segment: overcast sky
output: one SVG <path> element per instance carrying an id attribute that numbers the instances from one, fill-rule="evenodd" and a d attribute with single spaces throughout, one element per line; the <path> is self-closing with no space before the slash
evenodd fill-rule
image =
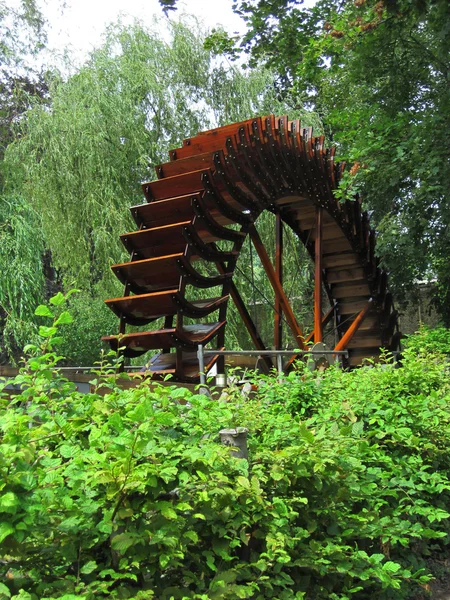
<path id="1" fill-rule="evenodd" d="M 48 45 L 55 57 L 67 46 L 72 51 L 77 62 L 84 60 L 89 51 L 100 44 L 103 31 L 108 23 L 115 21 L 120 17 L 127 23 L 137 17 L 150 24 L 155 15 L 164 19 L 158 0 L 68 0 L 67 5 L 62 14 L 60 8 L 61 0 L 47 0 L 44 13 L 50 24 Z M 244 28 L 242 20 L 232 12 L 232 0 L 185 0 L 179 2 L 178 13 L 184 12 L 196 15 L 209 29 L 220 24 L 229 32 L 243 32 Z"/>

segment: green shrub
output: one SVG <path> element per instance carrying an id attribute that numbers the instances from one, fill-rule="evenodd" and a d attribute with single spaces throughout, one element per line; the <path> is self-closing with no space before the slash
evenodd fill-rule
<path id="1" fill-rule="evenodd" d="M 42 348 L 30 348 L 32 355 L 16 382 L 24 387 L 20 395 L 11 398 L 2 393 L 0 427 L 0 536 L 2 569 L 10 575 L 0 580 L 0 595 L 18 599 L 73 598 L 198 599 L 394 599 L 406 598 L 410 589 L 429 581 L 424 560 L 448 544 L 449 518 L 450 395 L 445 361 L 406 351 L 402 369 L 386 365 L 346 373 L 334 368 L 320 374 L 301 368 L 280 382 L 275 378 L 261 378 L 256 396 L 245 400 L 237 390 L 219 399 L 174 386 L 150 386 L 147 381 L 131 391 L 118 389 L 114 368 L 102 367 L 95 382 L 96 392 L 82 396 L 56 369 L 58 358 L 54 351 L 58 325 L 69 320 L 65 311 L 51 317 L 53 325 L 41 327 Z M 218 442 L 220 428 L 240 425 L 249 428 L 249 461 L 235 458 Z M 46 307 L 37 309 L 44 318 Z"/>
<path id="2" fill-rule="evenodd" d="M 450 354 L 450 329 L 443 327 L 438 327 L 434 329 L 431 329 L 425 325 L 421 325 L 420 329 L 416 334 L 407 337 L 405 345 L 416 352 L 423 353 L 440 353 L 448 355 Z"/>

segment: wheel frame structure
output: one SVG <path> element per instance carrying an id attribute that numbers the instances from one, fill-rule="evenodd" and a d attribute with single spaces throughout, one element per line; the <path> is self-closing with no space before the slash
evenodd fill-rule
<path id="1" fill-rule="evenodd" d="M 121 240 L 130 254 L 129 261 L 111 267 L 124 286 L 123 296 L 105 301 L 119 318 L 119 335 L 102 339 L 131 358 L 153 350 L 160 350 L 148 363 L 148 373 L 155 377 L 173 376 L 177 381 L 198 381 L 197 346 L 213 344 L 217 350 L 224 350 L 227 304 L 232 299 L 256 349 L 265 350 L 265 345 L 233 279 L 237 260 L 248 235 L 275 292 L 274 349 L 281 349 L 283 318 L 294 335 L 296 349 L 305 350 L 309 342 L 322 343 L 324 327 L 334 317 L 338 339 L 334 351 L 348 350 L 349 358 L 343 366 L 354 367 L 369 359 L 378 360 L 381 348 L 397 350 L 400 339 L 397 313 L 387 286 L 387 273 L 381 269 L 375 253 L 375 231 L 370 228 L 368 213 L 362 210 L 360 198 L 340 203 L 334 195 L 345 167 L 345 163 L 334 163 L 335 148 L 324 148 L 324 136 L 314 136 L 311 129 L 287 118 L 268 115 L 204 132 L 183 141 L 183 147 L 169 151 L 170 162 L 156 166 L 157 180 L 142 184 L 146 202 L 130 209 L 139 230 L 121 235 Z M 302 331 L 283 287 L 283 223 L 290 227 L 304 245 L 314 263 L 314 328 L 308 335 Z M 254 222 L 266 209 L 275 215 L 275 260 L 273 265 Z M 220 286 L 221 294 L 213 299 L 188 300 L 188 286 L 205 289 Z M 163 327 L 150 331 L 127 333 L 127 325 L 146 325 L 160 318 L 164 319 Z M 186 325 L 185 318 L 204 319 L 213 314 L 218 314 L 217 321 Z M 218 371 L 223 372 L 223 356 L 211 355 L 205 368 L 218 362 Z M 201 272 L 200 262 L 214 268 L 214 274 Z M 323 314 L 324 293 L 332 308 Z M 229 246 L 226 250 L 219 246 L 224 239 Z M 284 367 L 291 368 L 295 355 Z"/>

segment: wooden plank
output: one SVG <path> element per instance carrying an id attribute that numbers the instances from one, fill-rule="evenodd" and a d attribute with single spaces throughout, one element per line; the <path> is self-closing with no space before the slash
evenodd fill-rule
<path id="1" fill-rule="evenodd" d="M 0 377 L 14 377 L 19 374 L 19 370 L 17 367 L 13 367 L 6 365 L 0 365 Z"/>
<path id="2" fill-rule="evenodd" d="M 336 254 L 336 253 L 347 252 L 352 250 L 351 244 L 346 237 L 341 237 L 341 238 L 329 240 L 323 240 L 322 244 L 323 248 L 323 255 Z"/>
<path id="3" fill-rule="evenodd" d="M 106 300 L 105 302 L 119 317 L 123 314 L 129 324 L 136 325 L 144 325 L 155 319 L 160 317 L 174 315 L 181 309 L 187 317 L 198 318 L 206 316 L 219 308 L 229 300 L 227 295 L 219 297 L 199 300 L 188 302 L 180 293 L 178 289 L 172 289 L 153 293 L 128 296 Z"/>
<path id="4" fill-rule="evenodd" d="M 168 225 L 172 225 L 175 221 L 180 222 L 192 219 L 195 215 L 192 206 L 192 200 L 196 195 L 189 194 L 185 195 L 181 195 L 175 198 L 149 203 L 134 206 L 130 208 L 131 213 L 135 221 L 140 226 L 141 224 L 144 228 L 153 227 L 158 227 Z"/>
<path id="5" fill-rule="evenodd" d="M 344 284 L 336 285 L 332 286 L 332 296 L 338 299 L 343 299 L 347 298 L 349 299 L 360 296 L 370 296 L 370 291 L 368 283 L 364 282 L 356 284 L 357 283 L 342 285 Z"/>
<path id="6" fill-rule="evenodd" d="M 360 299 L 356 299 L 338 303 L 338 313 L 341 315 L 351 315 L 359 313 L 367 304 L 367 298 Z"/>
<path id="7" fill-rule="evenodd" d="M 322 240 L 342 239 L 345 235 L 338 225 L 334 222 L 335 223 L 329 223 L 323 226 L 322 233 Z M 313 242 L 315 239 L 316 233 L 314 228 L 310 230 L 310 238 Z"/>
<path id="8" fill-rule="evenodd" d="M 370 352 L 370 348 L 365 350 L 351 350 L 350 355 L 348 361 L 348 366 L 353 367 L 360 366 L 364 364 L 379 363 L 380 359 L 379 354 L 374 352 Z"/>
<path id="9" fill-rule="evenodd" d="M 202 132 L 191 138 L 185 139 L 182 147 L 169 151 L 170 161 L 175 161 L 186 158 L 198 154 L 217 151 L 225 148 L 227 138 L 235 136 L 241 127 L 249 127 L 254 119 L 250 119 L 245 121 Z"/>
<path id="10" fill-rule="evenodd" d="M 349 253 L 344 253 L 332 255 L 328 255 L 323 258 L 323 267 L 327 269 L 334 267 L 345 267 L 355 266 L 355 267 L 360 265 L 358 258 L 353 252 L 347 252 Z"/>
<path id="11" fill-rule="evenodd" d="M 186 380 L 197 380 L 199 376 L 199 366 L 197 352 L 182 352 L 181 357 L 181 368 L 177 369 L 177 357 L 176 353 L 162 353 L 151 359 L 147 366 L 147 373 L 154 375 L 163 376 L 167 374 L 177 374 L 177 379 Z M 205 357 L 205 371 L 210 370 L 220 357 L 217 355 Z"/>
<path id="12" fill-rule="evenodd" d="M 170 289 L 178 286 L 180 282 L 180 272 L 177 267 L 177 262 L 183 257 L 182 252 L 170 255 L 154 258 L 145 259 L 131 262 L 114 265 L 111 268 L 120 281 L 125 284 L 129 284 L 133 289 L 133 286 L 142 292 L 154 292 L 165 289 Z"/>
<path id="13" fill-rule="evenodd" d="M 275 201 L 275 205 L 281 207 L 290 209 L 297 214 L 301 215 L 301 211 L 314 210 L 314 205 L 309 197 L 303 197 L 299 195 L 287 195 L 280 198 Z"/>
<path id="14" fill-rule="evenodd" d="M 341 268 L 330 268 L 327 272 L 327 282 L 330 284 L 340 282 L 361 281 L 365 279 L 365 275 L 364 271 L 362 267 L 345 268 Z"/>
<path id="15" fill-rule="evenodd" d="M 174 328 L 165 328 L 148 332 L 140 332 L 128 334 L 120 338 L 117 336 L 106 336 L 101 339 L 109 344 L 113 349 L 117 351 L 119 347 L 125 347 L 124 355 L 129 356 L 136 356 L 147 352 L 150 350 L 159 349 L 168 350 L 176 347 L 196 349 L 199 344 L 205 345 L 214 338 L 225 325 L 226 321 L 203 324 L 185 325 L 181 331 Z"/>
<path id="16" fill-rule="evenodd" d="M 348 343 L 347 348 L 351 349 L 358 348 L 374 348 L 379 349 L 382 345 L 381 340 L 381 336 L 367 335 L 362 334 L 360 329 L 357 336 L 356 334 L 353 339 Z"/>
<path id="17" fill-rule="evenodd" d="M 196 193 L 204 190 L 204 186 L 202 180 L 202 174 L 209 171 L 203 170 L 198 170 L 187 173 L 150 182 L 143 183 L 142 188 L 147 201 L 150 202 L 177 197 L 184 195 Z"/>
<path id="18" fill-rule="evenodd" d="M 213 169 L 213 155 L 210 151 L 206 153 L 199 154 L 183 159 L 161 164 L 156 167 L 156 172 L 159 179 L 176 176 L 193 171 Z"/>
<path id="19" fill-rule="evenodd" d="M 110 299 L 105 301 L 107 306 L 120 317 L 123 315 L 130 324 L 137 325 L 144 325 L 155 319 L 163 316 L 176 314 L 177 310 L 177 306 L 175 299 L 178 294 L 178 289 L 173 289 L 154 293 Z"/>
<path id="20" fill-rule="evenodd" d="M 161 386 L 181 388 L 185 388 L 195 393 L 197 389 L 197 384 L 191 383 L 184 383 L 181 385 L 170 379 L 166 381 L 160 380 L 154 383 L 150 381 L 152 374 L 143 370 L 143 371 L 136 373 L 127 373 L 131 379 L 116 380 L 115 384 L 122 390 L 134 389 L 144 384 L 146 389 L 152 390 Z M 101 387 L 97 389 L 95 385 L 90 387 L 90 392 L 103 396 L 111 392 L 109 387 Z M 185 401 L 181 399 L 172 400 L 181 404 L 185 404 Z M 91 381 L 94 375 L 90 375 Z"/>
<path id="21" fill-rule="evenodd" d="M 184 139 L 183 146 L 187 146 L 192 147 L 192 145 L 199 144 L 206 141 L 221 139 L 225 136 L 229 136 L 235 134 L 240 128 L 249 126 L 256 120 L 261 119 L 261 117 L 244 120 L 240 122 L 234 123 L 209 130 L 202 131 L 198 133 L 193 137 Z"/>
<path id="22" fill-rule="evenodd" d="M 184 252 L 186 245 L 186 241 L 183 234 L 184 229 L 192 222 L 188 219 L 187 221 L 177 222 L 164 226 L 140 230 L 135 232 L 130 232 L 120 236 L 121 241 L 128 251 L 138 253 L 141 258 L 148 258 L 162 256 L 173 253 Z M 209 240 L 214 242 L 214 239 Z"/>

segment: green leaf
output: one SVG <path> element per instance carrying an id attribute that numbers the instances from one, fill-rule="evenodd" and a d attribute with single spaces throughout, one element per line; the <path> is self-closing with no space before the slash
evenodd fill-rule
<path id="1" fill-rule="evenodd" d="M 362 420 L 355 422 L 352 426 L 352 435 L 356 436 L 360 436 L 363 432 L 364 428 L 364 422 Z"/>
<path id="2" fill-rule="evenodd" d="M 250 490 L 250 483 L 247 477 L 239 476 L 237 478 L 237 482 L 238 482 L 240 486 L 247 490 Z"/>
<path id="3" fill-rule="evenodd" d="M 169 556 L 165 554 L 160 554 L 159 559 L 160 566 L 164 569 L 170 562 L 170 556 Z"/>
<path id="4" fill-rule="evenodd" d="M 89 574 L 93 572 L 97 567 L 97 563 L 94 561 L 88 561 L 80 570 L 80 572 L 83 574 Z"/>
<path id="5" fill-rule="evenodd" d="M 176 512 L 172 507 L 166 506 L 161 509 L 161 513 L 164 517 L 168 519 L 175 520 L 179 517 L 178 516 Z"/>
<path id="6" fill-rule="evenodd" d="M 0 582 L 0 598 L 3 597 L 9 598 L 11 597 L 11 593 L 7 586 Z"/>
<path id="7" fill-rule="evenodd" d="M 299 427 L 298 431 L 301 438 L 307 442 L 311 444 L 315 442 L 315 438 L 311 431 L 302 423 Z"/>
<path id="8" fill-rule="evenodd" d="M 59 291 L 56 295 L 51 298 L 50 299 L 50 303 L 55 306 L 59 306 L 63 304 L 65 300 L 65 296 L 60 292 Z"/>
<path id="9" fill-rule="evenodd" d="M 57 328 L 55 327 L 40 326 L 39 329 L 39 336 L 47 338 L 52 337 L 56 332 L 57 334 Z"/>
<path id="10" fill-rule="evenodd" d="M 34 600 L 37 598 L 35 597 L 34 597 L 27 592 L 25 590 L 21 589 L 18 594 L 11 597 L 11 600 Z"/>
<path id="11" fill-rule="evenodd" d="M 3 512 L 13 514 L 16 512 L 16 509 L 19 504 L 19 501 L 16 495 L 12 492 L 8 492 L 0 496 L 0 512 Z"/>
<path id="12" fill-rule="evenodd" d="M 112 549 L 122 553 L 135 544 L 135 537 L 127 533 L 122 533 L 113 537 L 111 541 L 111 545 Z"/>
<path id="13" fill-rule="evenodd" d="M 45 317 L 54 318 L 54 315 L 48 307 L 44 305 L 39 305 L 36 309 L 34 314 L 37 316 L 41 316 Z"/>
<path id="14" fill-rule="evenodd" d="M 0 522 L 0 543 L 4 541 L 6 537 L 7 537 L 13 533 L 14 533 L 14 528 L 10 523 L 6 522 Z"/>
<path id="15" fill-rule="evenodd" d="M 71 314 L 67 311 L 63 311 L 60 315 L 56 321 L 54 325 L 69 324 L 73 322 L 73 318 Z"/>
<path id="16" fill-rule="evenodd" d="M 194 543 L 197 543 L 199 538 L 197 533 L 194 531 L 190 530 L 183 533 L 183 537 L 185 537 L 189 539 Z"/>
<path id="17" fill-rule="evenodd" d="M 401 565 L 395 562 L 391 561 L 387 561 L 382 567 L 384 571 L 386 571 L 390 573 L 396 573 L 401 569 Z"/>

